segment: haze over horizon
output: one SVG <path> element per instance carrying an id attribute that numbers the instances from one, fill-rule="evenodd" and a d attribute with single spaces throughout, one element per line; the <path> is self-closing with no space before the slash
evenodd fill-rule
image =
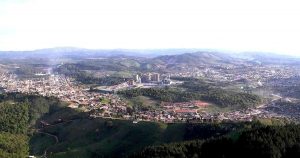
<path id="1" fill-rule="evenodd" d="M 300 47 L 298 43 L 300 35 L 300 24 L 298 20 L 300 17 L 300 11 L 297 7 L 297 1 L 291 0 L 283 1 L 275 0 L 257 1 L 259 0 L 245 1 L 232 0 L 224 1 L 215 0 L 209 1 L 200 1 L 192 0 L 188 1 L 178 0 L 167 0 L 163 1 L 155 0 L 129 0 L 125 1 L 119 0 L 104 1 L 90 0 L 5 0 L 0 2 L 0 50 L 31 50 L 45 48 L 71 46 L 90 49 L 114 49 L 118 48 L 129 49 L 185 48 L 193 48 L 217 50 L 225 50 L 237 52 L 249 51 L 270 52 L 293 55 L 300 55 Z"/>

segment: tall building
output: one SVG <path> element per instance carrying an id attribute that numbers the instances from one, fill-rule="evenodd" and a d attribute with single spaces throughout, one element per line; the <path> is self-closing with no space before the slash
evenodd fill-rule
<path id="1" fill-rule="evenodd" d="M 147 83 L 151 81 L 151 74 L 149 73 L 145 74 L 141 77 L 141 82 L 143 83 Z"/>
<path id="2" fill-rule="evenodd" d="M 159 82 L 160 80 L 160 74 L 156 73 L 153 73 L 151 76 L 151 81 Z"/>
<path id="3" fill-rule="evenodd" d="M 138 75 L 136 75 L 135 78 L 135 82 L 137 83 L 141 83 L 141 77 Z"/>

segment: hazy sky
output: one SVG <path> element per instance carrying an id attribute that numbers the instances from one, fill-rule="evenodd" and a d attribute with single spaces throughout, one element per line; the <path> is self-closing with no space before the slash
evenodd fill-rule
<path id="1" fill-rule="evenodd" d="M 300 54 L 300 2 L 289 0 L 169 0 L 0 0 L 0 50 L 22 50 L 66 46 L 71 46 L 89 48 L 188 48 L 221 49 L 237 51 L 262 51 Z"/>

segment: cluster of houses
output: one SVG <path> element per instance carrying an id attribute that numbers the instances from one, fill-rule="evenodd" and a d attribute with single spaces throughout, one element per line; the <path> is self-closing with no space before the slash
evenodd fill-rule
<path id="1" fill-rule="evenodd" d="M 89 89 L 75 82 L 71 79 L 63 75 L 51 75 L 39 78 L 25 79 L 19 79 L 16 75 L 7 73 L 2 73 L 0 76 L 0 87 L 3 87 L 6 92 L 19 92 L 27 94 L 38 94 L 44 96 L 53 96 L 58 98 L 63 101 L 68 102 L 70 107 L 75 108 L 81 108 L 87 111 L 91 111 L 91 110 L 103 108 L 108 113 L 113 113 L 122 110 L 126 109 L 126 105 L 118 96 L 111 94 L 105 94 L 94 92 L 90 92 Z M 104 98 L 110 101 L 104 103 L 99 99 Z"/>
<path id="2" fill-rule="evenodd" d="M 70 107 L 75 108 L 81 108 L 86 111 L 91 112 L 91 117 L 117 118 L 122 119 L 135 120 L 134 122 L 141 120 L 148 121 L 175 122 L 180 122 L 189 120 L 208 121 L 221 121 L 225 120 L 238 121 L 251 121 L 255 117 L 267 118 L 272 117 L 280 117 L 287 113 L 286 111 L 291 111 L 295 110 L 295 107 L 288 107 L 284 108 L 267 106 L 269 108 L 255 108 L 237 111 L 221 113 L 213 113 L 205 112 L 206 108 L 210 106 L 210 104 L 199 100 L 195 101 L 175 103 L 167 102 L 162 102 L 159 108 L 150 110 L 142 111 L 143 110 L 132 111 L 122 99 L 116 95 L 111 93 L 101 93 L 93 91 L 83 85 L 76 82 L 70 78 L 63 75 L 47 75 L 42 77 L 27 79 L 20 79 L 14 74 L 6 72 L 0 72 L 0 87 L 4 89 L 7 92 L 18 92 L 32 94 L 37 94 L 45 96 L 55 96 L 63 101 L 68 102 Z M 115 86 L 117 89 L 129 86 L 127 82 Z M 300 118 L 298 113 L 293 113 L 293 117 Z M 273 72 L 263 71 L 267 74 L 272 74 L 277 72 Z M 153 78 L 156 79 L 161 78 L 155 74 Z M 292 73 L 287 73 L 288 75 L 292 75 Z M 300 111 L 297 106 L 297 111 Z M 137 77 L 138 80 L 141 79 Z"/>
<path id="3" fill-rule="evenodd" d="M 233 82 L 241 80 L 245 80 L 257 87 L 261 86 L 271 78 L 289 78 L 295 76 L 300 75 L 299 68 L 295 67 L 287 66 L 262 65 L 253 65 L 248 65 L 225 66 L 219 65 L 221 66 L 206 66 L 199 68 L 191 68 L 187 67 L 181 71 L 170 72 L 170 75 L 174 77 L 199 77 L 208 78 L 215 81 Z"/>

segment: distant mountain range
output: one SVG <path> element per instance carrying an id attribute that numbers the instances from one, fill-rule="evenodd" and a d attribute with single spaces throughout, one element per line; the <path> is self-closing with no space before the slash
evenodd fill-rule
<path id="1" fill-rule="evenodd" d="M 79 48 L 69 47 L 60 47 L 58 48 L 54 48 L 42 49 L 31 51 L 0 51 L 0 59 L 6 59 L 4 58 L 12 59 L 35 58 L 47 58 L 51 59 L 60 58 L 83 59 L 88 58 L 111 57 L 137 57 L 146 58 L 150 59 L 149 62 L 163 63 L 168 65 L 173 64 L 195 65 L 208 64 L 231 64 L 239 62 L 251 62 L 269 64 L 296 64 L 300 63 L 300 58 L 291 56 L 274 54 L 268 53 L 252 52 L 240 53 L 225 53 L 211 50 L 191 49 L 147 49 L 143 50 L 133 49 L 100 49 L 96 50 Z"/>
<path id="2" fill-rule="evenodd" d="M 0 58 L 35 58 L 33 57 L 42 58 L 50 58 L 71 57 L 75 58 L 78 57 L 106 57 L 123 55 L 127 56 L 148 57 L 154 57 L 162 55 L 179 54 L 194 52 L 198 50 L 199 49 L 89 49 L 70 47 L 59 47 L 57 48 L 53 48 L 41 49 L 30 51 L 0 51 Z"/>
<path id="3" fill-rule="evenodd" d="M 298 56 L 294 56 L 278 54 L 271 53 L 257 52 L 247 52 L 243 53 L 237 54 L 237 57 L 246 59 L 259 62 L 261 63 L 270 64 L 284 64 L 299 63 L 300 59 L 300 57 Z"/>
<path id="4" fill-rule="evenodd" d="M 194 53 L 188 53 L 176 55 L 170 55 L 160 56 L 153 59 L 155 61 L 159 61 L 163 62 L 167 64 L 185 64 L 192 65 L 207 64 L 226 63 L 230 62 L 237 59 L 232 58 L 230 55 L 216 52 L 196 52 Z"/>

